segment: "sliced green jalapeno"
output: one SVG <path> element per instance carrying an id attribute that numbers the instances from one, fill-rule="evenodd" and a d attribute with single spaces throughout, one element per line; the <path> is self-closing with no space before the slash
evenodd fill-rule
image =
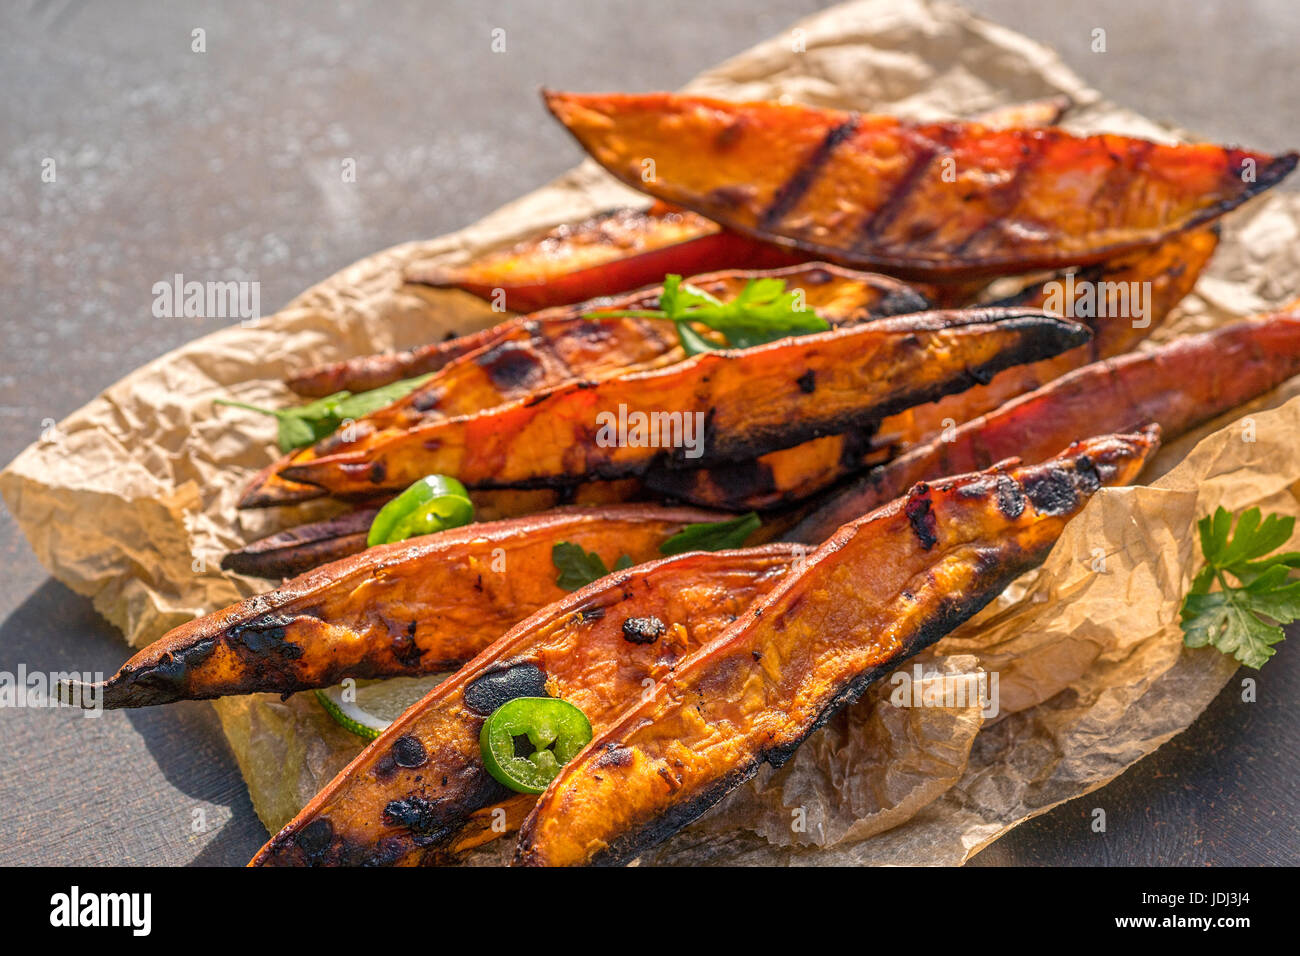
<path id="1" fill-rule="evenodd" d="M 383 507 L 374 518 L 367 537 L 367 546 L 389 543 L 464 525 L 474 520 L 473 506 L 464 485 L 454 478 L 443 475 L 431 475 L 417 481 Z"/>
<path id="2" fill-rule="evenodd" d="M 592 728 L 587 718 L 579 708 L 561 699 L 548 697 L 521 697 L 510 700 L 496 709 L 484 723 L 480 736 L 481 751 L 486 768 L 493 777 L 508 788 L 523 793 L 542 793 L 564 764 L 573 758 L 592 738 Z M 534 751 L 521 755 L 518 751 L 527 749 L 520 738 L 525 738 Z"/>

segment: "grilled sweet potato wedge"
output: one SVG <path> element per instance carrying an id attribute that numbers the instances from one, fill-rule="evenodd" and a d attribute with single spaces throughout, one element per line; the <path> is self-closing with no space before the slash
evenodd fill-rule
<path id="1" fill-rule="evenodd" d="M 366 549 L 369 528 L 378 510 L 377 506 L 358 509 L 330 518 L 282 530 L 225 555 L 220 567 L 246 575 L 271 578 L 289 578 L 320 566 L 361 552 Z M 592 507 L 642 501 L 645 497 L 640 482 L 633 480 L 589 483 L 566 489 L 486 489 L 471 493 L 476 521 L 485 522 L 536 514 L 565 505 Z"/>
<path id="2" fill-rule="evenodd" d="M 997 303 L 1001 306 L 1049 307 L 1071 317 L 1077 316 L 1094 331 L 1090 343 L 1038 362 L 1015 366 L 996 374 L 990 382 L 905 411 L 884 420 L 874 431 L 832 436 L 743 463 L 694 471 L 654 471 L 645 477 L 646 489 L 700 506 L 726 508 L 738 489 L 744 489 L 749 508 L 774 509 L 795 504 L 870 464 L 880 462 L 895 452 L 934 438 L 956 423 L 966 422 L 1087 363 L 1126 353 L 1153 332 L 1192 288 L 1218 243 L 1217 229 L 1212 227 L 1178 235 L 1157 247 L 1112 260 L 1068 276 L 1061 273 L 1028 286 L 1022 293 Z M 1142 289 L 1142 315 L 1093 314 L 1097 290 L 1122 290 Z M 1062 433 L 1048 449 L 1060 448 L 1081 431 Z M 1088 430 L 1117 431 L 1125 428 L 1103 422 Z M 968 470 L 965 466 L 936 474 Z M 1077 308 L 1063 309 L 1068 300 Z"/>
<path id="3" fill-rule="evenodd" d="M 1090 267 L 1070 276 L 1057 274 L 995 304 L 1006 307 L 1041 308 L 1083 321 L 1094 333 L 1088 344 L 1042 361 L 1008 368 L 988 383 L 906 411 L 883 421 L 878 429 L 877 442 L 905 447 L 935 436 L 952 423 L 966 422 L 1083 365 L 1129 352 L 1153 333 L 1194 286 L 1218 244 L 1217 226 L 1181 234 L 1158 246 Z M 1145 297 L 1142 316 L 1137 315 L 1130 300 L 1127 315 L 1118 297 L 1121 291 L 1127 301 L 1130 289 Z M 1096 309 L 1099 293 L 1106 315 Z M 1072 308 L 1061 308 L 1068 301 Z"/>
<path id="4" fill-rule="evenodd" d="M 775 241 L 843 263 L 923 278 L 1025 273 L 1034 269 L 1086 265 L 1164 240 L 1173 234 L 1214 219 L 1285 177 L 1296 165 L 1295 153 L 1276 156 L 1206 144 L 1162 144 L 1115 135 L 1074 136 L 1060 129 L 995 129 L 975 123 L 911 123 L 894 118 L 772 103 L 734 103 L 676 94 L 576 94 L 547 92 L 546 105 L 596 160 L 631 187 L 697 212 L 742 234 Z M 644 175 L 647 160 L 654 161 L 653 175 Z"/>
<path id="5" fill-rule="evenodd" d="M 472 337 L 480 346 L 446 362 L 429 382 L 403 399 L 356 422 L 309 449 L 285 457 L 257 475 L 240 501 L 241 508 L 261 507 L 303 501 L 321 495 L 308 485 L 288 480 L 281 471 L 291 461 L 299 464 L 326 454 L 363 449 L 425 421 L 470 414 L 567 383 L 585 383 L 632 371 L 658 368 L 680 362 L 685 356 L 669 323 L 630 318 L 588 319 L 583 316 L 600 309 L 632 309 L 656 307 L 660 288 L 655 286 L 615 300 L 599 300 L 503 323 L 488 338 Z M 779 270 L 722 272 L 692 278 L 692 283 L 725 300 L 734 297 L 752 278 L 780 278 L 805 293 L 805 304 L 836 327 L 925 309 L 926 300 L 900 281 L 823 264 L 808 264 Z M 348 496 L 363 499 L 376 495 L 371 489 Z"/>
<path id="6" fill-rule="evenodd" d="M 410 268 L 406 275 L 407 281 L 439 288 L 458 288 L 490 301 L 499 289 L 508 310 L 526 312 L 623 292 L 659 282 L 669 273 L 690 275 L 728 268 L 774 268 L 804 261 L 808 256 L 728 231 L 700 215 L 663 203 L 646 210 L 625 208 L 612 210 L 571 225 L 563 225 L 502 251 L 459 266 Z"/>
<path id="7" fill-rule="evenodd" d="M 661 201 L 646 209 L 621 208 L 607 211 L 575 224 L 564 224 L 503 250 L 459 266 L 412 266 L 406 280 L 439 288 L 457 288 L 489 301 L 500 291 L 509 310 L 527 312 L 618 293 L 659 282 L 665 274 L 691 275 L 726 268 L 769 268 L 805 261 L 807 254 L 727 231 L 707 218 Z M 993 108 L 973 118 L 990 127 L 1053 125 L 1072 104 L 1067 96 L 1059 96 Z M 317 397 L 345 388 L 358 391 L 343 378 L 326 379 L 301 394 Z M 412 369 L 407 376 L 421 373 Z"/>
<path id="8" fill-rule="evenodd" d="M 747 349 L 704 352 L 668 368 L 624 375 L 594 383 L 572 383 L 473 415 L 432 421 L 372 444 L 366 451 L 297 457 L 278 472 L 291 482 L 320 486 L 322 494 L 355 496 L 404 487 L 428 473 L 452 474 L 470 487 L 546 486 L 599 478 L 635 477 L 655 465 L 679 467 L 740 460 L 869 423 L 886 415 L 970 386 L 1013 364 L 1037 360 L 1085 343 L 1090 333 L 1081 325 L 1034 311 L 976 310 L 956 313 L 920 313 L 791 338 Z M 648 422 L 665 422 L 664 415 L 677 415 L 672 451 L 656 447 L 650 436 L 624 444 L 600 439 L 601 429 L 632 420 L 637 413 Z M 698 443 L 685 432 L 707 415 L 707 424 Z"/>
<path id="9" fill-rule="evenodd" d="M 1152 421 L 1160 426 L 1166 441 L 1269 391 L 1300 372 L 1300 309 L 1238 323 L 1176 341 L 1147 352 L 1133 353 L 1080 368 L 912 450 L 863 476 L 803 520 L 785 538 L 817 544 L 840 525 L 897 497 L 915 482 L 986 467 L 1013 454 L 1029 462 L 1041 461 L 1073 436 L 1089 430 L 1124 431 Z"/>
<path id="10" fill-rule="evenodd" d="M 599 555 L 610 568 L 622 554 L 639 563 L 659 557 L 659 545 L 688 524 L 726 519 L 731 516 L 687 508 L 617 506 L 591 509 L 562 509 L 543 515 L 471 525 L 390 545 L 383 545 L 293 579 L 277 589 L 178 627 L 133 657 L 99 689 L 105 708 L 132 707 L 253 692 L 290 692 L 338 683 L 345 675 L 360 678 L 436 673 L 471 659 L 515 623 L 566 594 L 557 584 L 551 549 L 556 542 L 569 541 Z"/>
<path id="11" fill-rule="evenodd" d="M 502 325 L 502 339 L 449 364 L 433 379 L 402 399 L 356 422 L 346 442 L 339 433 L 317 447 L 319 453 L 339 450 L 350 444 L 364 444 L 368 436 L 383 430 L 403 430 L 427 419 L 471 414 L 572 381 L 592 382 L 618 374 L 663 367 L 680 362 L 686 357 L 670 322 L 632 318 L 599 318 L 601 311 L 657 308 L 662 285 L 655 285 L 612 301 L 598 300 Z M 929 303 L 900 280 L 814 262 L 780 269 L 756 271 L 733 270 L 691 277 L 691 284 L 725 300 L 734 299 L 753 278 L 777 278 L 804 292 L 804 305 L 836 328 L 882 317 L 923 311 Z M 699 327 L 698 332 L 719 341 L 709 330 Z"/>
<path id="12" fill-rule="evenodd" d="M 796 545 L 770 545 L 762 548 L 680 555 L 610 575 L 533 614 L 431 692 L 394 723 L 326 787 L 253 860 L 254 865 L 393 865 L 435 862 L 459 849 L 461 832 L 475 811 L 519 799 L 491 777 L 482 762 L 479 735 L 484 720 L 499 705 L 511 697 L 550 694 L 579 706 L 597 730 L 609 724 L 648 687 L 671 672 L 676 663 L 714 638 L 754 601 L 772 589 L 796 558 Z M 503 828 L 479 836 L 502 836 Z"/>
<path id="13" fill-rule="evenodd" d="M 1105 437 L 1079 443 L 1045 464 L 992 470 L 917 486 L 905 497 L 844 526 L 714 640 L 687 658 L 561 769 L 521 828 L 516 861 L 530 866 L 625 862 L 689 823 L 768 762 L 779 766 L 809 734 L 902 659 L 934 642 L 982 608 L 1020 574 L 1043 560 L 1066 524 L 1100 486 L 1131 481 L 1159 442 L 1155 428 L 1143 434 Z"/>

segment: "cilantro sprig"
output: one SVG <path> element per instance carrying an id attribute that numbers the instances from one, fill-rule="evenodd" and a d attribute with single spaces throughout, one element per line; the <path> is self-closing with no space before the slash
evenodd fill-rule
<path id="1" fill-rule="evenodd" d="M 565 541 L 554 543 L 552 550 L 552 560 L 559 573 L 555 582 L 562 590 L 573 592 L 612 572 L 595 552 L 586 552 L 580 545 Z M 613 570 L 622 570 L 632 566 L 634 562 L 628 554 L 621 554 L 616 561 Z"/>
<path id="2" fill-rule="evenodd" d="M 341 391 L 304 405 L 282 409 L 272 409 L 228 399 L 216 399 L 214 403 L 273 416 L 277 419 L 277 442 L 282 452 L 286 453 L 309 446 L 333 433 L 343 422 L 360 418 L 400 400 L 432 377 L 431 374 L 400 380 L 368 391 L 357 393 Z"/>
<path id="3" fill-rule="evenodd" d="M 1232 528 L 1232 515 L 1222 507 L 1197 523 L 1206 565 L 1195 577 L 1182 605 L 1180 617 L 1186 646 L 1195 648 L 1212 646 L 1257 670 L 1276 652 L 1273 646 L 1285 638 L 1282 626 L 1300 618 L 1300 580 L 1290 580 L 1291 571 L 1300 567 L 1300 551 L 1268 555 L 1291 539 L 1296 519 L 1274 514 L 1262 518 L 1258 506 L 1242 513 Z M 1210 591 L 1216 582 L 1220 590 Z M 1239 583 L 1230 584 L 1229 576 Z"/>
<path id="4" fill-rule="evenodd" d="M 768 277 L 750 280 L 734 299 L 725 303 L 706 291 L 684 282 L 681 275 L 669 274 L 664 281 L 658 309 L 618 310 L 587 313 L 586 318 L 608 318 L 625 317 L 659 319 L 674 322 L 684 350 L 690 355 L 723 347 L 745 348 L 788 337 L 824 331 L 830 328 L 829 323 L 803 305 L 802 290 L 787 291 L 785 280 Z M 721 347 L 692 328 L 691 323 L 698 323 L 721 334 L 727 344 Z"/>
<path id="5" fill-rule="evenodd" d="M 756 513 L 752 511 L 729 521 L 692 523 L 662 543 L 658 550 L 665 555 L 674 555 L 692 551 L 715 551 L 741 547 L 749 536 L 761 526 L 761 521 Z"/>

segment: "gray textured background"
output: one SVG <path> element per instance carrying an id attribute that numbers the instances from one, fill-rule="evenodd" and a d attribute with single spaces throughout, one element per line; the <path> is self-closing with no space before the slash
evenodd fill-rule
<path id="1" fill-rule="evenodd" d="M 574 165 L 578 150 L 537 104 L 536 88 L 669 89 L 823 5 L 809 0 L 432 3 L 139 3 L 20 0 L 0 9 L 0 461 L 7 461 L 39 435 L 44 420 L 64 417 L 133 367 L 223 323 L 153 318 L 151 285 L 176 272 L 261 281 L 263 311 L 272 312 L 303 288 L 378 248 L 459 228 Z M 244 863 L 265 838 L 209 706 L 199 703 L 85 719 L 66 711 L 0 712 L 0 863 Z M 1241 704 L 1232 684 L 1191 729 L 1104 790 L 1032 821 L 982 853 L 975 863 L 1300 863 L 1295 797 L 1300 654 L 1285 646 L 1260 679 L 1259 703 Z M 1291 0 L 1043 3 L 1039 0 L 977 0 L 972 8 L 1055 47 L 1078 72 L 1113 99 L 1214 138 L 1271 150 L 1300 144 L 1294 80 L 1300 6 Z M 84 601 L 47 577 L 5 511 L 0 508 L 0 668 L 116 670 L 125 647 Z M 357 158 L 358 183 L 336 189 L 339 156 Z M 489 53 L 489 30 L 507 29 L 508 54 Z M 1091 834 L 1089 810 L 1107 809 L 1109 832 Z M 1089 52 L 1090 30 L 1107 29 L 1108 53 Z M 44 157 L 58 161 L 57 186 L 39 182 Z M 207 53 L 190 53 L 190 30 L 207 30 Z M 194 833 L 195 810 L 206 814 L 207 831 Z"/>

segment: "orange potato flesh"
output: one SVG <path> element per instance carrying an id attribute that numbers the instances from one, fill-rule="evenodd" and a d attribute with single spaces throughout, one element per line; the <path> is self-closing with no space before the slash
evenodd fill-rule
<path id="1" fill-rule="evenodd" d="M 812 731 L 903 658 L 932 643 L 979 610 L 1022 572 L 1042 561 L 1069 520 L 1101 485 L 1132 481 L 1158 443 L 1156 429 L 1140 435 L 1110 436 L 1079 443 L 1048 463 L 1018 468 L 1001 468 L 915 487 L 909 495 L 842 527 L 718 637 L 686 659 L 560 770 L 522 826 L 515 861 L 529 866 L 625 862 L 693 820 L 768 762 L 779 766 Z"/>

